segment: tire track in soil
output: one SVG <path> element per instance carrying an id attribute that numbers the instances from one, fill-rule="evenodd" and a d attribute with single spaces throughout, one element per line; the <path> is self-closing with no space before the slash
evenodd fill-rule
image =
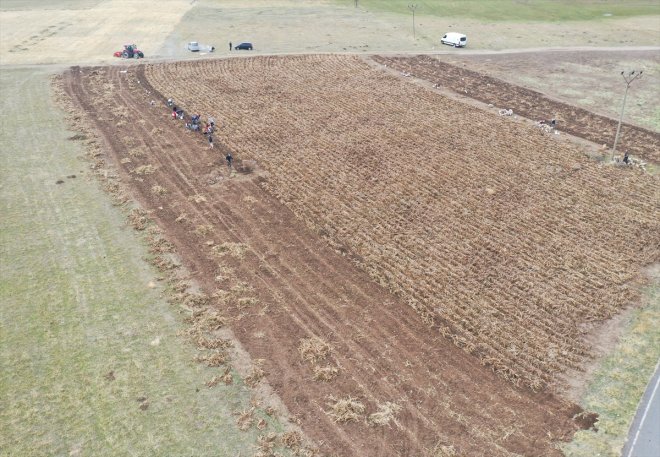
<path id="1" fill-rule="evenodd" d="M 268 265 L 274 272 L 281 271 L 286 275 L 297 279 L 293 287 L 281 280 L 281 275 L 275 273 L 278 281 L 272 288 L 288 289 L 286 294 L 296 305 L 297 321 L 306 328 L 316 327 L 316 334 L 327 335 L 334 335 L 331 321 L 347 323 L 345 316 L 341 316 L 331 308 L 333 302 L 349 302 L 350 296 L 335 293 L 332 284 L 341 284 L 346 282 L 346 278 L 340 277 L 334 267 L 324 262 L 323 266 L 317 265 L 321 271 L 331 272 L 325 277 L 320 277 L 307 265 L 303 271 L 312 277 L 306 278 L 294 271 L 294 267 L 279 255 L 277 265 L 268 261 Z M 368 360 L 379 360 L 382 356 L 375 347 L 362 345 L 362 348 L 355 347 L 351 340 L 343 339 L 338 346 L 337 340 L 332 340 L 333 345 L 340 353 L 353 354 L 360 356 L 344 360 L 339 365 L 350 373 L 363 364 L 368 364 Z M 251 245 L 256 252 L 269 250 L 269 245 L 261 239 L 257 243 L 253 241 Z M 388 336 L 385 331 L 381 336 L 376 327 L 373 334 L 369 340 L 386 340 Z M 295 241 L 300 243 L 306 251 L 311 252 L 304 239 L 297 237 Z M 254 219 L 246 222 L 248 227 L 257 227 L 260 223 Z M 314 291 L 310 285 L 322 286 L 322 291 Z M 408 334 L 409 342 L 417 343 L 414 335 Z M 311 303 L 305 301 L 305 297 L 315 298 L 313 307 Z M 389 367 L 379 367 L 378 372 L 383 373 Z M 317 257 L 309 260 L 315 263 L 323 260 Z M 390 390 L 389 395 L 395 398 L 396 393 Z M 305 336 L 310 337 L 316 335 L 311 331 Z M 375 401 L 380 400 L 371 396 L 370 400 Z M 413 358 L 413 354 L 401 354 Z M 391 313 L 385 312 L 391 320 Z M 231 208 L 226 208 L 226 212 L 231 212 Z M 249 334 L 249 330 L 243 329 L 245 333 Z M 372 372 L 377 370 L 371 365 Z M 364 296 L 363 291 L 356 291 Z M 366 356 L 358 353 L 367 352 Z M 279 234 L 274 239 L 280 239 Z M 369 395 L 368 389 L 364 394 Z"/>
<path id="2" fill-rule="evenodd" d="M 132 119 L 146 122 L 131 122 L 121 130 L 92 114 L 92 120 L 106 144 L 107 156 L 142 207 L 148 210 L 175 246 L 183 262 L 209 295 L 216 288 L 215 263 L 202 239 L 191 235 L 192 224 L 213 226 L 213 239 L 245 243 L 250 249 L 242 263 L 229 259 L 237 277 L 253 287 L 260 304 L 272 305 L 268 313 L 243 315 L 234 307 L 220 310 L 236 320 L 231 328 L 254 359 L 263 359 L 269 382 L 293 414 L 301 418 L 303 430 L 327 452 L 342 455 L 420 455 L 439 441 L 452 446 L 462 455 L 505 455 L 510 451 L 527 455 L 559 455 L 551 439 L 569 439 L 576 427 L 570 417 L 580 410 L 548 394 L 535 394 L 509 385 L 451 343 L 421 323 L 414 310 L 376 284 L 347 258 L 335 253 L 262 186 L 268 177 L 241 177 L 210 186 L 200 184 L 202 178 L 221 166 L 209 167 L 216 159 L 217 151 L 205 149 L 204 138 L 185 133 L 180 122 L 169 122 L 167 108 L 148 109 L 149 98 L 157 98 L 141 73 L 137 73 L 144 89 L 132 90 L 127 78 L 135 78 L 133 66 L 124 73 L 120 67 L 105 68 L 107 81 L 115 86 L 116 103 L 127 108 Z M 358 397 L 372 413 L 376 402 L 397 401 L 404 409 L 396 416 L 402 427 L 373 428 L 363 424 L 335 424 L 322 410 L 329 395 Z M 311 381 L 311 369 L 298 355 L 299 340 L 313 335 L 329 339 L 335 349 L 331 357 L 341 368 L 338 378 L 328 384 Z M 132 165 L 120 162 L 129 147 L 121 142 L 123 137 L 140 138 L 146 149 L 144 161 L 158 167 L 153 175 L 143 176 L 139 183 L 130 172 Z M 87 89 L 96 83 L 74 69 L 66 74 L 67 91 L 85 111 L 95 113 L 94 95 Z M 151 185 L 167 183 L 167 199 L 153 197 Z M 175 220 L 182 212 L 193 216 L 188 224 L 178 224 Z M 207 203 L 196 204 L 187 198 L 197 194 L 206 196 Z M 257 200 L 249 211 L 245 196 Z M 161 128 L 163 133 L 153 137 L 153 128 Z M 262 264 L 272 273 L 263 273 Z"/>

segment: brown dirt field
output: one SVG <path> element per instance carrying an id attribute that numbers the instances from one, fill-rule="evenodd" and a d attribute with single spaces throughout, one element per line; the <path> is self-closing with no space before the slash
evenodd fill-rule
<path id="1" fill-rule="evenodd" d="M 580 409 L 547 393 L 535 394 L 503 380 L 420 320 L 414 309 L 374 281 L 356 262 L 359 251 L 346 230 L 345 245 L 334 250 L 317 234 L 309 218 L 299 218 L 300 206 L 282 204 L 294 197 L 283 193 L 281 185 L 311 184 L 303 176 L 315 166 L 306 159 L 307 154 L 330 155 L 336 152 L 310 143 L 310 149 L 285 146 L 297 154 L 288 156 L 282 150 L 287 138 L 314 142 L 307 129 L 320 126 L 313 104 L 325 112 L 322 97 L 297 97 L 283 80 L 287 59 L 264 59 L 215 62 L 205 77 L 190 78 L 185 73 L 171 81 L 183 87 L 194 81 L 191 93 L 176 92 L 180 105 L 194 110 L 193 91 L 209 105 L 198 108 L 222 118 L 222 132 L 216 136 L 216 149 L 209 150 L 202 136 L 185 131 L 181 122 L 172 120 L 160 97 L 147 82 L 140 67 L 74 68 L 65 75 L 64 87 L 105 142 L 101 159 L 113 165 L 138 202 L 161 226 L 192 275 L 230 321 L 232 329 L 254 359 L 262 359 L 267 380 L 325 454 L 372 456 L 421 455 L 443 446 L 459 455 L 560 455 L 553 443 L 569 439 L 579 425 L 572 418 Z M 335 63 L 350 73 L 401 88 L 408 87 L 387 76 L 373 74 L 355 58 L 302 57 L 291 61 L 322 77 Z M 313 363 L 301 356 L 301 341 L 317 336 L 330 344 L 330 355 L 319 352 L 320 367 L 338 368 L 338 375 L 329 382 L 313 381 Z M 351 396 L 367 407 L 358 422 L 336 423 L 327 413 L 331 397 L 338 399 Z M 367 425 L 367 417 L 389 401 L 402 407 L 389 427 Z M 248 72 L 257 75 L 278 70 L 280 81 L 267 74 L 268 97 L 256 97 L 243 93 L 256 81 L 243 79 Z M 257 111 L 250 103 L 258 104 L 265 115 L 273 110 L 283 114 L 279 119 L 299 132 L 261 127 Z M 254 171 L 229 175 L 221 157 L 230 147 L 242 168 L 255 159 Z M 365 172 L 383 159 L 362 155 L 353 159 L 353 172 Z M 372 87 L 342 85 L 347 97 L 372 96 Z M 315 211 L 324 211 L 312 188 L 299 204 Z M 325 168 L 328 174 L 316 178 L 326 185 L 350 171 Z M 154 82 L 153 71 L 184 72 L 186 64 L 148 69 L 149 80 Z M 395 163 L 398 174 L 410 174 L 408 167 Z M 334 72 L 327 82 L 338 83 Z M 555 165 L 564 178 L 567 170 Z M 332 187 L 331 193 L 342 194 L 341 189 Z M 351 205 L 343 207 L 350 218 Z M 350 189 L 351 197 L 362 197 Z M 285 173 L 273 163 L 286 167 Z M 149 167 L 150 173 L 137 173 Z"/>
<path id="2" fill-rule="evenodd" d="M 242 158 L 256 161 L 270 174 L 264 185 L 339 252 L 349 256 L 375 280 L 414 308 L 423 320 L 511 381 L 541 388 L 566 369 L 578 368 L 591 351 L 583 336 L 598 322 L 639 301 L 638 285 L 642 282 L 641 267 L 659 259 L 658 178 L 636 170 L 605 165 L 586 158 L 581 151 L 541 131 L 449 99 L 439 93 L 371 68 L 356 56 L 300 56 L 216 61 L 203 65 L 183 63 L 147 67 L 147 79 L 164 94 L 176 94 L 183 107 L 220 116 L 227 144 Z"/>
<path id="3" fill-rule="evenodd" d="M 514 113 L 533 120 L 556 118 L 558 122 L 558 130 L 600 144 L 606 144 L 611 150 L 618 121 L 550 98 L 543 94 L 463 67 L 443 62 L 432 56 L 399 57 L 373 56 L 376 62 L 418 78 L 424 79 L 463 95 L 506 109 L 512 109 Z M 629 151 L 631 155 L 660 164 L 660 134 L 644 128 L 624 123 L 621 129 L 621 137 L 617 147 L 618 151 Z"/>

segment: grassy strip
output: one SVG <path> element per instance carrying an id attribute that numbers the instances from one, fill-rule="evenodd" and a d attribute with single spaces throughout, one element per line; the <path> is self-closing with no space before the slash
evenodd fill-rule
<path id="1" fill-rule="evenodd" d="M 584 0 L 465 0 L 460 1 L 450 0 L 422 0 L 411 2 L 418 5 L 417 14 L 427 16 L 468 18 L 487 21 L 541 21 L 546 22 L 602 19 L 608 17 L 617 18 L 660 14 L 660 3 L 651 1 L 629 1 L 605 0 L 596 2 Z M 405 14 L 411 14 L 407 6 L 412 3 L 408 0 L 358 0 L 358 7 L 372 11 L 384 11 Z M 335 3 L 345 6 L 352 6 L 356 3 L 351 0 L 335 0 Z"/>
<path id="2" fill-rule="evenodd" d="M 234 384 L 206 388 L 205 383 L 223 370 L 193 362 L 196 350 L 176 335 L 182 326 L 178 313 L 165 301 L 163 288 L 155 281 L 157 273 L 144 262 L 148 251 L 126 224 L 124 216 L 97 186 L 77 156 L 83 153 L 78 143 L 66 140 L 73 134 L 66 131 L 63 118 L 50 101 L 48 74 L 33 70 L 3 70 L 0 74 L 2 124 L 0 128 L 3 146 L 0 153 L 0 367 L 0 455 L 61 455 L 84 456 L 123 455 L 244 455 L 253 453 L 260 433 L 255 427 L 240 431 L 236 413 L 250 409 L 252 392 L 233 371 Z M 281 431 L 280 425 L 257 410 L 254 414 L 268 421 L 269 430 Z"/>
<path id="3" fill-rule="evenodd" d="M 595 376 L 594 382 L 583 398 L 582 405 L 586 410 L 597 412 L 600 417 L 597 425 L 598 431 L 581 431 L 576 434 L 573 441 L 564 446 L 563 450 L 568 457 L 589 456 L 619 456 L 628 434 L 628 430 L 636 412 L 639 401 L 653 372 L 655 365 L 660 357 L 660 285 L 657 280 L 648 292 L 649 304 L 645 307 L 634 312 L 627 330 L 624 334 L 612 355 L 605 359 Z"/>

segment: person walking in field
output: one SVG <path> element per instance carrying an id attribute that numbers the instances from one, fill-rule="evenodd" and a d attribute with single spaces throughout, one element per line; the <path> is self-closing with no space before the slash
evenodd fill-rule
<path id="1" fill-rule="evenodd" d="M 226 157 L 227 165 L 228 163 L 228 168 L 231 169 L 233 160 L 232 154 L 229 152 Z"/>
<path id="2" fill-rule="evenodd" d="M 229 42 L 229 51 L 232 51 L 232 42 Z"/>
<path id="3" fill-rule="evenodd" d="M 212 149 L 214 146 L 213 142 L 213 138 L 211 134 L 208 135 L 209 149 Z"/>

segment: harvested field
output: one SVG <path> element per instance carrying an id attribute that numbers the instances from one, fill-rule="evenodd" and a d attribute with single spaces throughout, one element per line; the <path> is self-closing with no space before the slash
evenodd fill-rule
<path id="1" fill-rule="evenodd" d="M 469 69 L 447 63 L 430 56 L 401 57 L 373 56 L 375 61 L 388 67 L 434 83 L 463 95 L 506 109 L 512 109 L 514 113 L 534 120 L 557 118 L 559 130 L 599 144 L 606 144 L 611 150 L 613 143 L 618 121 L 550 98 L 536 91 L 511 84 L 496 78 L 479 73 Z M 660 163 L 660 134 L 644 128 L 624 123 L 621 129 L 621 138 L 617 147 L 618 151 L 628 151 L 633 155 L 655 163 Z"/>
<path id="2" fill-rule="evenodd" d="M 561 146 L 541 134 L 370 69 L 356 57 L 313 57 L 252 59 L 238 62 L 217 61 L 202 67 L 185 63 L 147 67 L 147 79 L 164 94 L 178 94 L 182 105 L 192 110 L 217 113 L 224 123 L 229 147 L 243 158 L 256 160 L 272 174 L 264 184 L 338 251 L 350 256 L 377 281 L 412 306 L 429 326 L 433 326 L 508 379 L 540 388 L 566 367 L 576 368 L 589 349 L 580 342 L 588 323 L 604 319 L 636 300 L 640 266 L 659 259 L 658 179 L 644 174 L 595 164 L 570 147 Z M 197 79 L 198 86 L 189 91 L 178 81 Z"/>
<path id="3" fill-rule="evenodd" d="M 421 455 L 429 449 L 454 449 L 457 455 L 555 455 L 554 441 L 570 439 L 578 424 L 571 419 L 580 410 L 550 394 L 536 394 L 516 384 L 541 388 L 567 367 L 578 367 L 589 352 L 581 337 L 593 323 L 638 300 L 639 266 L 658 259 L 658 181 L 640 171 L 599 165 L 537 131 L 466 106 L 371 68 L 357 57 L 303 56 L 286 58 L 271 57 L 151 66 L 145 68 L 73 69 L 64 80 L 68 91 L 106 141 L 106 155 L 144 208 L 162 226 L 172 244 L 254 358 L 263 360 L 253 381 L 265 377 L 324 452 L 342 455 Z M 171 96 L 187 111 L 215 116 L 220 122 L 215 151 L 208 149 L 202 135 L 185 131 L 181 122 L 173 121 L 161 101 Z M 331 413 L 338 400 L 348 398 L 365 408 L 351 408 L 359 419 L 338 423 Z M 246 172 L 229 174 L 221 157 L 230 149 L 239 163 L 252 161 Z M 129 122 L 117 130 L 118 115 L 106 109 L 109 104 L 127 107 Z M 304 341 L 326 341 L 329 347 L 312 357 Z M 331 380 L 314 381 L 316 369 L 338 369 Z M 148 165 L 153 173 L 139 175 L 131 171 Z M 123 161 L 136 147 L 145 153 Z M 449 343 L 447 337 L 476 358 Z"/>

